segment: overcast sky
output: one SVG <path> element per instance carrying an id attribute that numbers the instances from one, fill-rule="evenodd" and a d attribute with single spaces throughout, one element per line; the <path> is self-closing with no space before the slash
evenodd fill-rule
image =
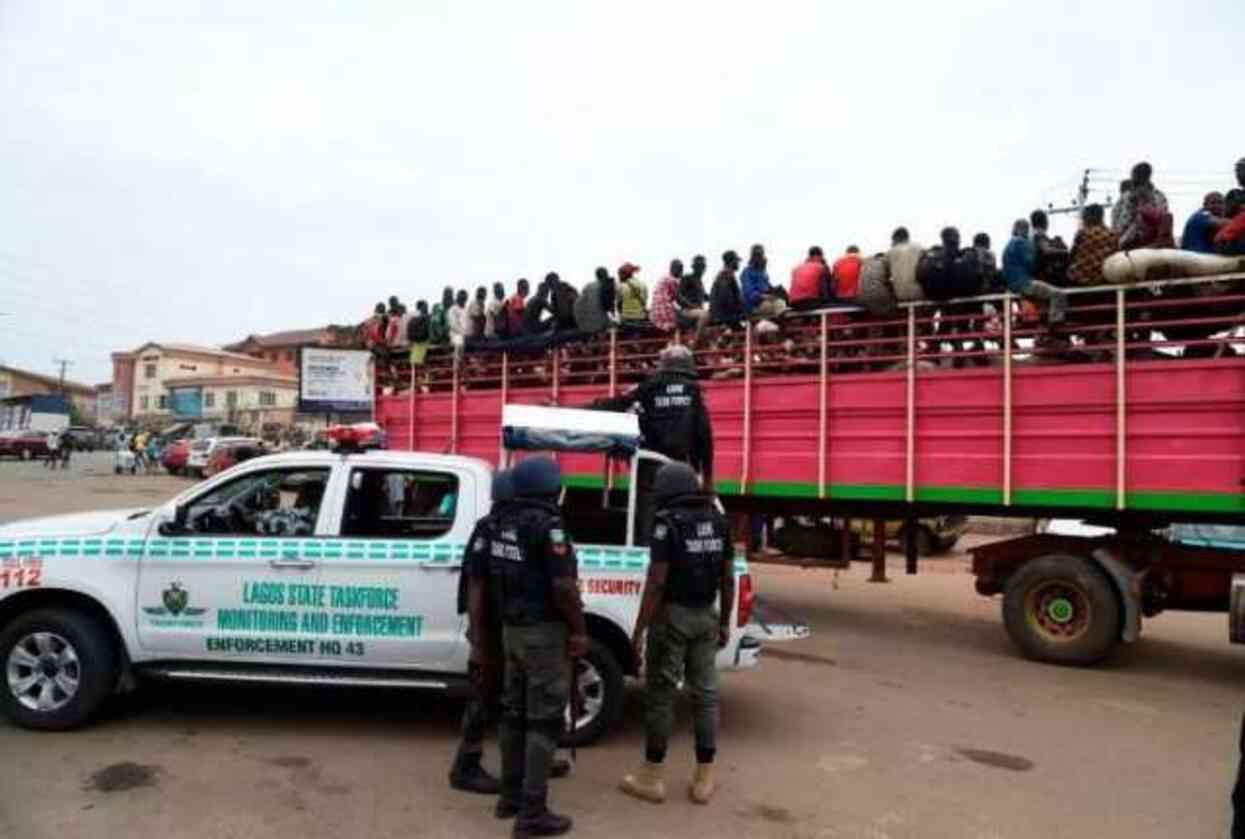
<path id="1" fill-rule="evenodd" d="M 595 265 L 637 261 L 651 283 L 672 257 L 704 252 L 714 267 L 722 250 L 766 243 L 774 279 L 784 280 L 807 246 L 881 248 L 900 222 L 928 243 L 944 223 L 991 234 L 1000 249 L 1012 219 L 1048 202 L 1066 203 L 1084 168 L 1104 169 L 1103 184 L 1140 159 L 1151 159 L 1181 223 L 1206 188 L 1229 186 L 1233 162 L 1245 152 L 1241 115 L 1245 5 L 1240 0 L 1035 3 L 662 0 L 540 2 L 236 2 L 0 0 L 0 313 L 0 363 L 54 373 L 53 358 L 72 359 L 69 377 L 94 383 L 111 378 L 109 352 L 156 340 L 220 344 L 253 333 L 361 320 L 381 297 L 436 298 L 444 285 L 468 287 L 556 270 L 577 286 L 588 281 Z"/>

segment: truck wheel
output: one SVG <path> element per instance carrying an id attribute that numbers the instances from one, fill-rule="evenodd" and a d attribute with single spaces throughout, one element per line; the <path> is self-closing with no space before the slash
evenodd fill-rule
<path id="1" fill-rule="evenodd" d="M 1096 663 L 1109 655 L 1119 641 L 1121 628 L 1121 604 L 1113 584 L 1099 568 L 1084 558 L 1066 555 L 1051 555 L 1030 561 L 1013 574 L 1006 587 L 1003 604 L 1004 623 L 1011 638 L 1028 658 L 1063 665 L 1087 665 Z"/>
<path id="2" fill-rule="evenodd" d="M 43 730 L 67 730 L 87 722 L 116 688 L 119 672 L 119 657 L 108 630 L 96 620 L 80 613 L 63 609 L 40 609 L 17 617 L 0 632 L 0 661 L 5 679 L 0 694 L 0 707 L 15 724 L 27 728 Z"/>
<path id="3" fill-rule="evenodd" d="M 590 641 L 587 656 L 575 663 L 575 679 L 581 698 L 578 716 L 565 741 L 565 745 L 586 746 L 598 740 L 614 723 L 622 709 L 625 687 L 624 675 L 621 666 L 612 652 L 601 642 L 593 637 Z M 568 706 L 567 717 L 569 721 L 570 711 Z"/>

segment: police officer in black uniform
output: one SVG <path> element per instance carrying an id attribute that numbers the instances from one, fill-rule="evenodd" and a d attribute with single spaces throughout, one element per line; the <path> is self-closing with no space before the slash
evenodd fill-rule
<path id="1" fill-rule="evenodd" d="M 660 506 L 652 535 L 650 564 L 632 641 L 638 654 L 644 652 L 646 692 L 646 752 L 644 765 L 624 778 L 620 788 L 629 795 L 656 803 L 666 799 L 663 766 L 673 722 L 674 703 L 680 680 L 685 680 L 692 703 L 697 768 L 688 792 L 695 803 L 707 804 L 716 790 L 713 774 L 718 716 L 716 653 L 729 642 L 734 594 L 734 551 L 728 522 L 716 509 L 712 496 L 702 493 L 695 473 L 684 463 L 668 463 L 656 475 L 655 492 Z"/>
<path id="2" fill-rule="evenodd" d="M 465 708 L 461 728 L 461 739 L 449 777 L 451 787 L 457 790 L 495 796 L 500 790 L 499 781 L 481 767 L 484 737 L 487 726 L 498 717 L 502 679 L 502 628 L 499 616 L 489 611 L 487 596 L 482 603 L 485 613 L 478 628 L 472 625 L 471 630 L 481 633 L 470 637 L 473 653 L 469 666 L 472 694 Z M 492 506 L 489 514 L 478 521 L 469 539 L 460 577 L 458 596 L 458 614 L 465 614 L 468 609 L 468 584 L 472 575 L 482 579 L 487 573 L 489 541 L 496 532 L 501 517 L 514 500 L 513 477 L 510 470 L 499 470 L 494 475 L 492 485 Z"/>
<path id="3" fill-rule="evenodd" d="M 512 472 L 516 499 L 500 513 L 487 539 L 488 564 L 484 575 L 473 565 L 468 591 L 473 659 L 487 661 L 488 651 L 477 646 L 485 616 L 485 591 L 489 596 L 489 607 L 501 616 L 503 627 L 504 680 L 500 740 L 502 756 L 501 794 L 495 813 L 500 818 L 515 817 L 514 837 L 555 836 L 570 831 L 572 820 L 548 810 L 548 781 L 557 744 L 564 731 L 564 710 L 568 702 L 571 679 L 571 659 L 586 655 L 588 641 L 577 581 L 576 559 L 556 503 L 562 476 L 556 463 L 546 456 L 524 459 Z"/>
<path id="4" fill-rule="evenodd" d="M 618 397 L 595 400 L 590 408 L 617 411 L 637 410 L 645 447 L 676 461 L 688 463 L 703 476 L 705 487 L 713 489 L 713 435 L 703 394 L 697 379 L 694 357 L 689 348 L 675 344 L 661 353 L 658 371 L 628 393 Z M 646 545 L 652 531 L 653 502 L 652 489 L 659 463 L 643 459 L 639 465 L 636 544 Z"/>

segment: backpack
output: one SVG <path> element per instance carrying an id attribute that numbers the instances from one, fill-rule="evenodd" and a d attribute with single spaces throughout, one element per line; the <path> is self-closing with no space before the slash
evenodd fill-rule
<path id="1" fill-rule="evenodd" d="M 416 314 L 409 320 L 407 328 L 407 339 L 412 343 L 427 343 L 430 339 L 430 330 L 429 317 L 426 315 Z"/>

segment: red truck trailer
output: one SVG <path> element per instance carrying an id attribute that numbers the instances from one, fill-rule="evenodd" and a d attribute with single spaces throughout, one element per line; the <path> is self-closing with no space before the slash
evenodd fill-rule
<path id="1" fill-rule="evenodd" d="M 1069 292 L 1075 300 L 1065 328 L 1056 335 L 1024 317 L 1024 307 L 1010 294 L 961 301 L 902 305 L 892 318 L 868 318 L 848 309 L 827 309 L 709 336 L 693 347 L 715 430 L 715 486 L 729 510 L 770 515 L 908 520 L 951 513 L 1097 520 L 1115 533 L 1090 540 L 1044 534 L 982 548 L 973 559 L 980 593 L 1003 593 L 1006 624 L 1026 655 L 1063 663 L 1088 663 L 1106 656 L 1118 641 L 1135 639 L 1141 617 L 1169 608 L 1229 609 L 1234 575 L 1245 572 L 1245 553 L 1225 549 L 1199 550 L 1155 535 L 1173 523 L 1245 524 L 1245 361 L 1234 341 L 1245 307 L 1244 273 Z M 377 377 L 376 416 L 392 447 L 498 457 L 503 404 L 582 405 L 632 386 L 650 372 L 671 336 L 612 332 L 583 342 L 555 336 L 540 348 L 484 342 L 461 355 L 434 351 L 423 368 L 382 361 Z M 562 462 L 568 488 L 584 491 L 626 486 L 621 466 L 602 473 L 598 460 L 566 455 Z"/>

